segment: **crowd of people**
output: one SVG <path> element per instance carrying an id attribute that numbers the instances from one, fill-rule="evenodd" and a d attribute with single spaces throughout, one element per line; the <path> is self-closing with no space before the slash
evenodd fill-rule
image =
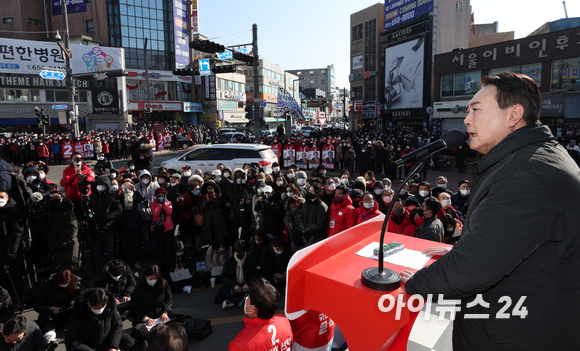
<path id="1" fill-rule="evenodd" d="M 48 267 L 52 273 L 35 295 L 33 307 L 39 315 L 36 328 L 19 315 L 13 316 L 14 300 L 2 306 L 0 324 L 5 324 L 4 342 L 10 345 L 10 340 L 37 342 L 39 332 L 45 345 L 54 348 L 58 328 L 66 329 L 65 343 L 68 349 L 128 350 L 143 345 L 156 324 L 170 321 L 181 323 L 184 316 L 173 311 L 172 293 L 191 293 L 193 285 L 221 284 L 213 301 L 224 309 L 234 307 L 243 308 L 246 318 L 246 329 L 230 345 L 231 350 L 244 349 L 245 344 L 253 342 L 251 330 L 262 333 L 264 323 L 278 325 L 279 345 L 298 345 L 305 349 L 315 344 L 332 344 L 335 323 L 327 316 L 313 312 L 290 322 L 275 314 L 286 283 L 286 270 L 291 257 L 299 250 L 387 212 L 396 188 L 401 187 L 401 194 L 394 204 L 388 227 L 390 232 L 441 242 L 453 243 L 459 239 L 469 200 L 471 182 L 463 179 L 456 187 L 441 175 L 433 185 L 425 182 L 425 172 L 403 182 L 412 165 L 396 168 L 393 161 L 437 137 L 427 133 L 413 133 L 392 129 L 341 134 L 329 128 L 324 134 L 306 138 L 299 135 L 263 139 L 258 142 L 270 145 L 280 160 L 266 169 L 252 163 L 235 170 L 218 163 L 215 170 L 206 172 L 186 167 L 172 172 L 162 167 L 153 171 L 153 149 L 160 149 L 160 140 L 174 148 L 173 137 L 179 135 L 190 137 L 197 143 L 217 141 L 216 130 L 179 123 L 167 128 L 165 133 L 137 131 L 88 133 L 75 140 L 57 134 L 41 138 L 12 136 L 4 141 L 0 163 L 0 216 L 4 230 L 1 241 L 7 269 L 0 282 L 7 297 L 22 296 L 26 283 L 24 277 L 37 267 Z M 59 185 L 48 180 L 49 164 L 67 160 Z M 291 159 L 289 150 L 299 153 L 322 152 L 322 161 Z M 134 322 L 131 337 L 122 333 L 121 321 L 128 317 Z M 110 161 L 127 157 L 126 166 L 115 169 Z M 197 257 L 205 257 L 204 273 L 198 276 Z M 83 292 L 79 280 L 92 281 L 92 288 Z M 187 269 L 194 274 L 178 277 L 174 274 Z M 90 157 L 98 160 L 92 167 L 86 162 Z"/>

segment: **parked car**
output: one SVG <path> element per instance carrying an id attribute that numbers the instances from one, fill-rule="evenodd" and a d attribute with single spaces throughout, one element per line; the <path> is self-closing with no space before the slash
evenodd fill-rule
<path id="1" fill-rule="evenodd" d="M 178 140 L 177 143 L 178 147 L 184 149 L 184 150 L 194 145 L 194 142 L 189 138 L 182 136 L 178 136 Z"/>
<path id="2" fill-rule="evenodd" d="M 227 141 L 234 142 L 234 139 L 237 139 L 241 137 L 245 137 L 245 135 L 244 133 L 236 132 L 227 132 L 229 133 L 225 133 L 218 135 L 218 139 L 220 143 L 226 143 Z"/>
<path id="3" fill-rule="evenodd" d="M 222 128 L 217 131 L 217 135 L 220 136 L 221 134 L 228 133 L 234 133 L 239 131 L 235 128 Z"/>
<path id="4" fill-rule="evenodd" d="M 193 170 L 199 169 L 203 172 L 216 170 L 217 164 L 221 163 L 234 169 L 243 167 L 244 163 L 253 163 L 258 164 L 267 172 L 272 172 L 272 163 L 279 161 L 276 156 L 269 146 L 256 144 L 215 144 L 209 145 L 201 146 L 185 153 L 178 157 L 162 162 L 161 166 L 167 168 L 171 174 L 179 170 L 184 166 L 190 166 Z"/>

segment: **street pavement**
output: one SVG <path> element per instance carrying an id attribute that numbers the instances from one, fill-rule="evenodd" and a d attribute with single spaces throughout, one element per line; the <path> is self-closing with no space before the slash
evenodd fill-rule
<path id="1" fill-rule="evenodd" d="M 226 350 L 229 344 L 243 327 L 243 309 L 234 307 L 224 310 L 220 306 L 212 303 L 221 284 L 219 284 L 214 288 L 203 288 L 192 289 L 191 295 L 183 293 L 173 295 L 174 303 L 174 310 L 199 319 L 209 319 L 212 323 L 213 333 L 204 340 L 199 341 L 189 340 L 189 350 L 200 350 L 209 351 Z M 419 350 L 433 350 L 435 345 L 438 351 L 451 349 L 451 334 L 452 326 L 450 322 L 446 320 L 428 324 L 417 322 L 411 334 L 408 350 L 412 351 Z M 441 175 L 447 177 L 450 190 L 457 191 L 458 181 L 462 179 L 472 179 L 471 172 L 459 173 L 452 169 L 445 172 L 432 170 L 428 170 L 427 179 L 431 184 L 435 184 L 436 178 Z M 175 152 L 157 152 L 154 156 L 154 172 L 156 172 L 161 162 L 178 156 L 186 152 L 182 150 Z M 68 165 L 50 165 L 50 171 L 48 175 L 48 179 L 58 184 L 61 179 L 63 170 Z M 59 344 L 57 351 L 64 351 L 64 330 L 56 333 Z M 32 305 L 25 309 L 25 316 L 30 320 L 35 320 L 38 316 L 32 309 Z M 112 163 L 116 169 L 126 166 L 128 160 L 117 160 Z M 126 333 L 130 332 L 131 324 L 127 319 L 123 324 Z M 283 300 L 279 308 L 279 313 L 283 313 L 284 305 Z M 139 273 L 138 283 L 142 276 L 142 269 Z M 89 286 L 93 283 L 92 279 L 86 282 Z M 202 262 L 204 258 L 200 256 L 196 259 Z M 93 165 L 96 161 L 86 161 Z M 328 172 L 332 175 L 338 172 Z"/>

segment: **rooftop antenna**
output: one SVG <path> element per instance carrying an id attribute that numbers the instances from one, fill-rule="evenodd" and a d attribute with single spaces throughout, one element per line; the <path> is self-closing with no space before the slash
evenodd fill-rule
<path id="1" fill-rule="evenodd" d="M 566 6 L 565 1 L 562 1 L 564 7 L 565 13 L 566 18 L 568 18 Z"/>

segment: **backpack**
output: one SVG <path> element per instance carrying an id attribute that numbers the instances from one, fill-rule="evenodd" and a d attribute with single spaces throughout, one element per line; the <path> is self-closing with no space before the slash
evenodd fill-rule
<path id="1" fill-rule="evenodd" d="M 211 320 L 198 319 L 188 316 L 187 315 L 184 319 L 183 325 L 186 331 L 187 335 L 189 339 L 198 340 L 202 340 L 204 339 L 213 332 L 211 325 Z"/>

